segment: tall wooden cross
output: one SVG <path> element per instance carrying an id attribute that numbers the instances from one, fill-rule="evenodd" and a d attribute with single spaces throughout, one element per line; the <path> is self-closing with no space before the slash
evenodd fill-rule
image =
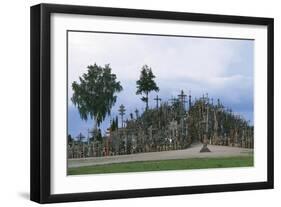
<path id="1" fill-rule="evenodd" d="M 218 97 L 217 102 L 218 107 L 222 106 L 221 105 L 220 99 Z"/>
<path id="2" fill-rule="evenodd" d="M 86 137 L 80 132 L 78 136 L 76 137 L 80 142 Z"/>
<path id="3" fill-rule="evenodd" d="M 156 107 L 158 110 L 159 105 L 159 101 L 163 100 L 157 96 L 159 95 L 157 95 L 156 98 L 153 99 L 156 101 Z"/>
<path id="4" fill-rule="evenodd" d="M 185 106 L 184 108 L 186 101 L 185 99 L 187 95 L 183 93 L 185 92 L 182 90 L 181 89 L 181 93 L 177 96 L 179 97 L 179 101 L 180 101 L 184 110 Z"/>
<path id="5" fill-rule="evenodd" d="M 121 125 L 123 129 L 123 117 L 125 114 L 125 110 L 126 112 L 125 107 L 123 104 L 121 104 L 118 111 L 119 111 L 119 115 L 121 116 Z"/>
<path id="6" fill-rule="evenodd" d="M 209 100 L 208 93 L 206 93 L 206 100 L 209 105 Z"/>
<path id="7" fill-rule="evenodd" d="M 191 99 L 191 91 L 189 91 L 189 109 L 191 109 L 191 104 L 192 106 Z"/>
<path id="8" fill-rule="evenodd" d="M 168 100 L 171 101 L 172 105 L 176 103 L 178 100 L 179 99 L 177 99 L 173 97 L 170 99 Z"/>

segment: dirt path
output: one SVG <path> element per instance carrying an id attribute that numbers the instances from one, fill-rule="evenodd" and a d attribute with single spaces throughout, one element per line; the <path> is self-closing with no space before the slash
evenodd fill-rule
<path id="1" fill-rule="evenodd" d="M 197 144 L 187 149 L 181 150 L 166 151 L 156 152 L 141 153 L 126 155 L 113 156 L 101 157 L 83 158 L 77 159 L 68 159 L 68 167 L 75 167 L 88 166 L 106 164 L 137 161 L 162 160 L 177 159 L 197 158 L 212 157 L 219 157 L 242 156 L 246 156 L 253 153 L 253 149 L 249 149 L 234 147 L 208 145 L 208 148 L 212 151 L 208 153 L 207 152 L 203 153 L 199 152 L 202 147 L 202 144 Z"/>

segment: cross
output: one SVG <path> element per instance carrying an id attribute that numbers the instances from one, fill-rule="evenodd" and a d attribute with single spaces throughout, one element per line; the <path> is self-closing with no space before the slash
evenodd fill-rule
<path id="1" fill-rule="evenodd" d="M 125 114 L 125 110 L 126 112 L 125 107 L 123 104 L 121 104 L 119 110 L 118 109 L 119 113 L 119 114 L 121 117 L 121 125 L 123 129 L 123 117 Z"/>
<path id="2" fill-rule="evenodd" d="M 76 137 L 81 143 L 82 139 L 86 138 L 84 137 L 86 136 L 82 135 L 81 131 L 77 137 Z"/>
<path id="3" fill-rule="evenodd" d="M 178 96 L 181 103 L 184 109 L 184 105 L 186 101 L 185 100 L 185 99 L 187 95 L 183 93 L 185 92 L 182 90 L 181 91 L 181 92 Z"/>
<path id="4" fill-rule="evenodd" d="M 185 102 L 185 99 L 187 95 L 185 95 L 183 90 L 181 90 L 181 92 L 178 96 L 180 101 L 183 103 Z"/>
<path id="5" fill-rule="evenodd" d="M 191 101 L 191 91 L 189 91 L 189 109 L 190 109 L 192 104 Z"/>
<path id="6" fill-rule="evenodd" d="M 209 100 L 208 93 L 206 93 L 206 99 L 208 104 L 209 104 Z"/>
<path id="7" fill-rule="evenodd" d="M 220 108 L 220 103 L 221 105 L 220 100 L 220 99 L 217 99 L 217 104 Z"/>
<path id="8" fill-rule="evenodd" d="M 176 103 L 178 100 L 177 99 L 172 97 L 172 98 L 168 100 L 172 102 L 172 105 Z"/>
<path id="9" fill-rule="evenodd" d="M 155 99 L 154 97 L 154 99 L 156 102 L 156 107 L 158 110 L 159 105 L 158 102 L 162 100 L 162 99 L 158 97 L 158 94 Z"/>

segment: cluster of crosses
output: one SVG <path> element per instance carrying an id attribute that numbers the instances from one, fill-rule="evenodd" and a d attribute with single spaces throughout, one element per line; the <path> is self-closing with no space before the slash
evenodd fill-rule
<path id="1" fill-rule="evenodd" d="M 68 142 L 68 157 L 73 158 L 107 156 L 122 155 L 126 154 L 186 149 L 193 143 L 200 143 L 216 145 L 229 146 L 248 148 L 253 148 L 254 144 L 253 134 L 254 128 L 244 119 L 240 116 L 233 113 L 231 109 L 225 108 L 219 99 L 216 102 L 205 93 L 201 98 L 192 100 L 191 93 L 187 96 L 182 89 L 177 98 L 173 98 L 166 102 L 162 102 L 161 98 L 156 95 L 155 99 L 157 107 L 145 110 L 141 115 L 137 109 L 133 112 L 136 114 L 130 113 L 130 119 L 124 120 L 126 113 L 126 108 L 122 103 L 119 108 L 119 113 L 122 125 L 118 126 L 118 119 L 112 120 L 106 135 L 102 137 L 100 131 L 88 131 L 87 142 L 82 141 L 87 138 L 80 133 L 75 142 L 73 139 Z"/>

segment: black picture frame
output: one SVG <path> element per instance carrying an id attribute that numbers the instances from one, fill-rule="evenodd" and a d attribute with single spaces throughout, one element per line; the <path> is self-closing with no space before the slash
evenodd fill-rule
<path id="1" fill-rule="evenodd" d="M 273 60 L 274 28 L 274 20 L 270 18 L 250 17 L 207 14 L 144 10 L 81 6 L 46 4 L 40 4 L 31 7 L 31 37 L 30 35 L 31 49 L 31 107 L 31 143 L 30 160 L 31 164 L 30 175 L 30 200 L 40 203 L 47 203 L 96 200 L 159 196 L 218 192 L 263 189 L 272 189 L 274 185 L 274 148 L 273 144 L 274 130 L 274 80 Z M 268 45 L 267 50 L 267 73 L 268 77 L 267 84 L 267 111 L 268 115 L 267 120 L 267 181 L 263 182 L 255 182 L 232 184 L 204 185 L 198 186 L 175 187 L 144 189 L 81 193 L 67 194 L 51 194 L 50 178 L 51 174 L 50 151 L 51 145 L 50 141 L 51 119 L 50 106 L 51 96 L 50 51 L 50 15 L 53 13 L 61 13 L 91 15 L 142 18 L 172 20 L 218 23 L 226 23 L 252 25 L 262 25 L 267 26 L 267 41 Z"/>

